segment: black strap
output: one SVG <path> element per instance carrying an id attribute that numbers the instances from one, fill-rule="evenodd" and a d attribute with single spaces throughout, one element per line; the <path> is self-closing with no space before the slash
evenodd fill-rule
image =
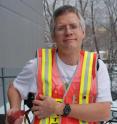
<path id="1" fill-rule="evenodd" d="M 99 59 L 97 59 L 97 72 L 99 69 Z"/>
<path id="2" fill-rule="evenodd" d="M 27 109 L 29 110 L 25 111 L 25 117 L 28 122 L 28 124 L 31 124 L 30 120 L 28 116 L 28 115 L 31 110 L 32 109 Z"/>

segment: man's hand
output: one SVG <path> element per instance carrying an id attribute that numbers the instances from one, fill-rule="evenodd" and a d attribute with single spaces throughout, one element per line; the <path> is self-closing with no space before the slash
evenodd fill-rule
<path id="1" fill-rule="evenodd" d="M 40 96 L 40 100 L 35 100 L 33 101 L 33 105 L 32 110 L 34 114 L 35 115 L 40 119 L 48 117 L 52 114 L 53 114 L 57 113 L 55 112 L 58 105 L 59 104 L 61 103 L 57 103 L 53 98 L 46 96 Z"/>
<path id="2" fill-rule="evenodd" d="M 10 124 L 22 124 L 24 115 L 24 111 L 22 111 L 16 108 L 14 108 L 10 109 L 7 113 L 7 123 Z"/>

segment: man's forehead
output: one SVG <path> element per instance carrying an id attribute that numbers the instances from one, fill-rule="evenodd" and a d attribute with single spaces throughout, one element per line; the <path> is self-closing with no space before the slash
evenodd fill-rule
<path id="1" fill-rule="evenodd" d="M 77 14 L 73 12 L 65 12 L 67 13 L 62 13 L 62 14 L 54 18 L 56 19 L 53 20 L 58 20 L 60 18 L 64 18 L 70 15 L 71 15 L 78 18 L 79 19 L 80 19 L 78 14 Z"/>
<path id="2" fill-rule="evenodd" d="M 72 13 L 73 14 L 62 15 L 56 18 L 54 22 L 55 24 L 56 26 L 56 24 L 59 25 L 66 23 L 74 24 L 79 23 L 80 19 L 79 18 L 76 14 Z"/>

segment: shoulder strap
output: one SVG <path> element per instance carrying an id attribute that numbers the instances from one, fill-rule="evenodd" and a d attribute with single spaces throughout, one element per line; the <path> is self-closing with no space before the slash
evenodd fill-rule
<path id="1" fill-rule="evenodd" d="M 97 72 L 99 69 L 99 57 L 97 60 Z"/>

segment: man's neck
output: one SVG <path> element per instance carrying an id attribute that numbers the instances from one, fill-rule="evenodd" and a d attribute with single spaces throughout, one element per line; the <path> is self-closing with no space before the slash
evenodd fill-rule
<path id="1" fill-rule="evenodd" d="M 80 55 L 80 50 L 77 51 L 67 52 L 58 51 L 58 55 L 59 57 L 65 64 L 70 65 L 77 65 L 79 63 Z"/>

